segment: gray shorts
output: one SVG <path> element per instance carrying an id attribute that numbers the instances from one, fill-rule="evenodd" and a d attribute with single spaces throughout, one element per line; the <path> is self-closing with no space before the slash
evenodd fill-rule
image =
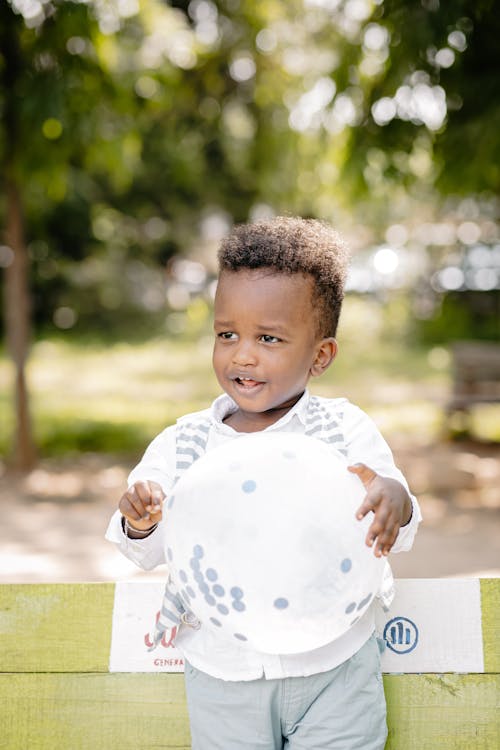
<path id="1" fill-rule="evenodd" d="M 232 682 L 214 678 L 186 664 L 185 677 L 193 750 L 333 750 L 383 750 L 387 738 L 386 707 L 380 665 L 380 655 L 377 639 L 373 635 L 361 649 L 347 661 L 330 671 L 305 677 Z"/>

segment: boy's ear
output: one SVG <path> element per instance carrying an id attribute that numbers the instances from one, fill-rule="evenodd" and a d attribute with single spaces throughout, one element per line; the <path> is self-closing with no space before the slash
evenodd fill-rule
<path id="1" fill-rule="evenodd" d="M 310 372 L 312 377 L 320 376 L 330 365 L 333 361 L 337 353 L 338 347 L 336 339 L 332 337 L 325 338 L 320 341 L 316 352 L 316 356 L 311 367 Z"/>

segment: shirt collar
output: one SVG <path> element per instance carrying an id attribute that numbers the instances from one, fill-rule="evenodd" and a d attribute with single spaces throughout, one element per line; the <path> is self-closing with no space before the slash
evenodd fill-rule
<path id="1" fill-rule="evenodd" d="M 237 410 L 237 405 L 231 397 L 223 392 L 212 404 L 210 410 L 210 416 L 214 426 L 220 429 L 227 429 L 233 431 L 229 426 L 224 424 L 223 420 L 230 414 Z M 297 419 L 305 426 L 310 397 L 311 396 L 307 388 L 303 395 L 293 407 L 282 417 L 278 421 L 263 430 L 283 429 L 283 427 L 294 419 Z"/>

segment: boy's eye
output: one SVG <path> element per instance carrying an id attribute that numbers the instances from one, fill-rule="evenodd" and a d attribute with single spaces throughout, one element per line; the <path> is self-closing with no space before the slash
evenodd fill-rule
<path id="1" fill-rule="evenodd" d="M 217 337 L 222 339 L 225 340 L 230 340 L 236 337 L 236 333 L 229 331 L 224 331 L 217 334 Z"/>
<path id="2" fill-rule="evenodd" d="M 265 343 L 276 343 L 280 341 L 278 337 L 267 334 L 263 334 L 260 339 Z"/>

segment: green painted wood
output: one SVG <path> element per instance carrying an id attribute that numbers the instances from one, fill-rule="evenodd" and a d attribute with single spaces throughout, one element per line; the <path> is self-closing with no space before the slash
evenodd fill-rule
<path id="1" fill-rule="evenodd" d="M 182 675 L 166 674 L 28 674 L 8 675 L 0 675 L 0 749 L 5 750 L 137 750 L 151 750 L 155 748 L 187 750 L 190 746 Z M 391 675 L 384 678 L 388 707 L 389 738 L 385 750 L 496 750 L 500 745 L 500 677 L 496 675 L 476 675 Z"/>
<path id="2" fill-rule="evenodd" d="M 114 750 L 153 750 L 157 748 L 187 750 L 190 746 L 183 677 L 177 674 L 108 674 L 108 664 L 114 592 L 114 584 L 17 584 L 0 586 L 0 676 L 0 750 Z M 482 622 L 486 674 L 430 674 L 384 675 L 384 683 L 388 705 L 389 737 L 386 750 L 499 750 L 500 741 L 500 579 L 481 579 Z"/>
<path id="3" fill-rule="evenodd" d="M 182 675 L 170 674 L 49 674 L 0 674 L 0 749 L 5 750 L 152 750 L 156 748 L 186 750 L 190 748 L 189 730 Z"/>
<path id="4" fill-rule="evenodd" d="M 482 622 L 484 657 L 484 666 L 485 672 L 500 673 L 500 578 L 496 579 L 480 579 Z"/>
<path id="5" fill-rule="evenodd" d="M 384 685 L 387 699 L 389 735 L 385 750 L 498 750 L 500 746 L 500 675 L 480 674 L 459 675 L 455 674 L 435 675 L 388 675 L 384 677 Z"/>
<path id="6" fill-rule="evenodd" d="M 114 597 L 114 584 L 16 584 L 0 586 L 0 672 L 91 672 L 108 671 L 112 616 Z"/>

